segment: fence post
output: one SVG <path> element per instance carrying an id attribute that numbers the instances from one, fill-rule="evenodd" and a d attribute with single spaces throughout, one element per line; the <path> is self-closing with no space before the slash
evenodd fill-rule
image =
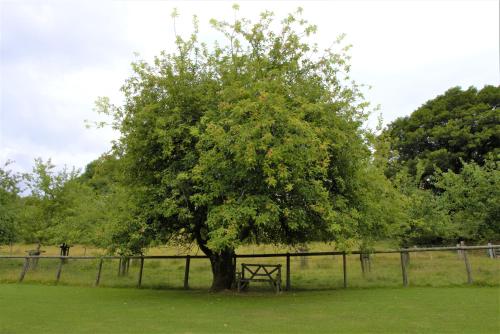
<path id="1" fill-rule="evenodd" d="M 403 282 L 403 286 L 406 287 L 408 286 L 408 278 L 407 267 L 406 252 L 400 252 L 401 263 L 402 273 Z"/>
<path id="2" fill-rule="evenodd" d="M 61 274 L 62 268 L 64 262 L 64 258 L 62 257 L 61 256 L 60 261 L 56 275 L 56 285 L 59 282 Z"/>
<path id="3" fill-rule="evenodd" d="M 459 245 L 458 243 L 457 245 L 458 251 L 457 251 L 459 259 L 463 259 L 464 257 L 464 251 L 462 247 L 466 246 L 464 241 L 460 241 Z"/>
<path id="4" fill-rule="evenodd" d="M 236 279 L 237 277 L 236 278 L 237 267 L 236 269 L 237 261 L 237 256 L 235 252 L 233 255 L 233 285 L 234 286 L 236 286 Z"/>
<path id="5" fill-rule="evenodd" d="M 303 269 L 308 267 L 308 260 L 307 256 L 303 255 L 301 256 L 300 257 L 300 268 Z M 309 249 L 308 248 L 307 246 L 302 246 L 298 248 L 298 251 L 301 253 L 307 253 Z"/>
<path id="6" fill-rule="evenodd" d="M 118 276 L 121 276 L 122 270 L 122 258 L 120 255 L 118 266 Z"/>
<path id="7" fill-rule="evenodd" d="M 286 290 L 289 291 L 291 287 L 290 276 L 290 255 L 287 251 L 286 258 Z"/>
<path id="8" fill-rule="evenodd" d="M 144 264 L 144 258 L 142 255 L 140 261 L 139 275 L 138 279 L 138 283 L 137 287 L 140 288 L 142 283 L 143 268 Z"/>
<path id="9" fill-rule="evenodd" d="M 363 254 L 361 250 L 359 256 L 361 268 L 363 278 L 364 276 L 365 278 L 365 265 L 363 257 Z"/>
<path id="10" fill-rule="evenodd" d="M 24 278 L 29 266 L 29 261 L 30 261 L 28 257 L 25 258 L 25 262 L 24 264 L 20 275 L 19 282 L 21 282 L 25 279 Z"/>
<path id="11" fill-rule="evenodd" d="M 128 274 L 128 269 L 130 258 L 126 256 L 121 256 L 120 259 L 119 263 L 118 276 L 127 276 Z"/>
<path id="12" fill-rule="evenodd" d="M 406 267 L 408 268 L 410 264 L 410 254 L 409 252 L 405 252 L 405 257 Z M 414 254 L 415 258 L 416 258 L 418 253 L 416 251 Z M 415 246 L 412 248 L 416 249 L 417 247 Z"/>
<path id="13" fill-rule="evenodd" d="M 347 279 L 346 262 L 346 252 L 344 251 L 342 255 L 343 265 L 343 284 L 344 288 L 347 288 Z"/>
<path id="14" fill-rule="evenodd" d="M 100 278 L 103 264 L 103 258 L 101 258 L 98 266 L 98 271 L 96 277 L 95 284 L 96 288 L 98 286 L 100 282 Z"/>
<path id="15" fill-rule="evenodd" d="M 467 274 L 467 278 L 468 284 L 472 284 L 473 282 L 472 276 L 470 263 L 468 259 L 467 252 L 464 248 L 462 252 L 462 253 L 464 260 L 466 268 Z"/>
<path id="16" fill-rule="evenodd" d="M 492 246 L 491 242 L 490 244 L 489 242 L 488 245 L 490 248 L 487 249 L 487 253 L 490 258 L 494 258 L 496 257 L 495 250 Z"/>
<path id="17" fill-rule="evenodd" d="M 187 255 L 186 258 L 185 268 L 184 283 L 184 289 L 189 289 L 189 280 L 190 262 L 190 255 Z"/>

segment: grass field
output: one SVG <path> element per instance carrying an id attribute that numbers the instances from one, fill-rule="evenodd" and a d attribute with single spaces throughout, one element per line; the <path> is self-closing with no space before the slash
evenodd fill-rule
<path id="1" fill-rule="evenodd" d="M 460 286 L 466 283 L 467 279 L 464 260 L 457 256 L 456 251 L 438 252 L 412 253 L 409 268 L 409 278 L 410 286 L 433 287 Z M 291 257 L 291 278 L 292 288 L 296 290 L 336 289 L 343 286 L 342 256 L 320 256 L 304 258 Z M 348 286 L 356 288 L 375 287 L 398 287 L 402 285 L 400 258 L 399 254 L 376 254 L 372 256 L 371 271 L 363 277 L 358 255 L 347 255 Z M 185 265 L 184 259 L 169 259 L 159 260 L 147 259 L 145 262 L 142 283 L 146 288 L 181 288 L 183 284 Z M 486 256 L 486 251 L 468 251 L 474 285 L 481 286 L 500 286 L 500 259 L 491 259 Z M 94 283 L 99 260 L 70 260 L 64 264 L 59 284 L 64 285 L 90 286 Z M 138 261 L 131 263 L 129 274 L 123 277 L 117 276 L 118 260 L 106 260 L 102 268 L 101 285 L 108 287 L 134 287 L 137 283 L 139 266 Z M 29 270 L 24 279 L 26 283 L 54 284 L 59 261 L 58 259 L 40 259 L 36 270 Z M 211 282 L 211 273 L 209 261 L 205 259 L 191 259 L 189 286 L 194 289 L 208 290 Z M 16 282 L 23 267 L 23 259 L 0 259 L 0 282 L 9 283 Z M 238 250 L 238 254 L 269 253 L 288 251 L 276 247 L 262 245 L 260 246 L 247 246 Z M 238 259 L 238 263 L 263 263 L 282 264 L 285 269 L 285 258 L 247 258 Z M 149 250 L 148 255 L 170 254 L 186 254 L 185 250 L 172 248 L 156 248 Z M 91 255 L 102 254 L 102 251 L 91 249 L 84 250 L 82 246 L 72 248 L 72 255 Z M 14 245 L 14 254 L 23 254 L 33 245 Z M 310 246 L 311 251 L 322 251 L 333 250 L 326 245 L 316 243 Z M 57 255 L 57 247 L 43 247 L 46 251 L 45 255 Z M 8 249 L 4 246 L 2 254 Z"/>
<path id="2" fill-rule="evenodd" d="M 500 289 L 493 287 L 413 288 L 358 289 L 287 293 L 275 295 L 271 293 L 247 293 L 239 295 L 234 293 L 211 294 L 206 292 L 140 289 L 93 288 L 79 287 L 7 284 L 0 284 L 0 333 L 486 333 L 500 333 Z"/>

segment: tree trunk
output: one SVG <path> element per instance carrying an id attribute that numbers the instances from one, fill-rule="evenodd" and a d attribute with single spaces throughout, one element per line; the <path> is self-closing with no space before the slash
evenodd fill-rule
<path id="1" fill-rule="evenodd" d="M 213 253 L 210 257 L 211 264 L 213 276 L 213 280 L 211 288 L 212 291 L 220 291 L 232 288 L 235 276 L 235 264 L 233 261 L 235 254 L 234 249 L 226 249 L 218 253 Z"/>
<path id="2" fill-rule="evenodd" d="M 208 233 L 208 229 L 205 224 L 207 213 L 206 208 L 199 210 L 193 231 L 196 242 L 204 254 L 209 257 L 211 264 L 213 279 L 211 289 L 213 292 L 231 289 L 235 279 L 235 252 L 233 248 L 227 248 L 221 251 L 216 252 L 207 247 L 207 238 L 205 237 Z"/>

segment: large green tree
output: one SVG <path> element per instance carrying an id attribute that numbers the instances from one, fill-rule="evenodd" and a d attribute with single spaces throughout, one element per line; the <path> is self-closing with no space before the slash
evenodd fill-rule
<path id="1" fill-rule="evenodd" d="M 452 171 L 440 174 L 437 178 L 436 186 L 441 192 L 438 200 L 449 215 L 452 224 L 457 237 L 462 240 L 481 241 L 495 241 L 500 240 L 500 163 L 498 161 L 490 160 L 486 160 L 484 165 L 480 166 L 474 162 L 470 163 L 464 163 L 463 167 L 460 173 L 456 173 Z"/>
<path id="2" fill-rule="evenodd" d="M 34 242 L 48 244 L 55 244 L 65 242 L 72 244 L 98 244 L 103 234 L 96 233 L 106 221 L 106 215 L 110 212 L 106 207 L 106 198 L 98 196 L 94 189 L 79 179 L 77 170 L 68 170 L 64 168 L 58 171 L 50 159 L 45 162 L 40 158 L 35 160 L 33 171 L 24 175 L 23 180 L 30 193 L 20 198 L 20 208 L 19 213 L 16 217 L 16 221 L 20 238 L 27 242 Z"/>
<path id="3" fill-rule="evenodd" d="M 13 242 L 19 238 L 18 233 L 17 217 L 21 208 L 20 207 L 20 197 L 19 195 L 21 191 L 19 184 L 22 177 L 19 173 L 16 173 L 9 169 L 10 160 L 1 167 L 0 168 L 0 244 Z"/>
<path id="4" fill-rule="evenodd" d="M 41 158 L 37 158 L 31 173 L 27 173 L 23 175 L 23 181 L 26 186 L 28 194 L 21 199 L 22 210 L 17 218 L 22 238 L 27 242 L 50 243 L 53 236 L 50 231 L 57 223 L 59 217 L 62 210 L 68 209 L 68 203 L 64 195 L 66 183 L 75 178 L 77 174 L 76 170 L 69 171 L 65 168 L 59 171 L 54 170 L 56 166 L 49 159 L 45 162 Z"/>
<path id="5" fill-rule="evenodd" d="M 102 98 L 97 101 L 98 110 L 115 116 L 114 127 L 122 133 L 115 149 L 124 167 L 128 187 L 132 189 L 138 210 L 135 214 L 135 237 L 164 240 L 174 237 L 196 242 L 211 261 L 213 276 L 212 290 L 230 289 L 234 276 L 234 249 L 244 242 L 302 243 L 311 240 L 346 242 L 361 235 L 369 235 L 369 229 L 381 229 L 380 224 L 362 218 L 361 211 L 368 198 L 364 195 L 366 184 L 361 178 L 371 172 L 367 169 L 370 155 L 365 132 L 362 128 L 367 106 L 356 84 L 350 81 L 347 48 L 320 51 L 309 41 L 316 28 L 300 18 L 300 11 L 286 17 L 278 30 L 272 29 L 273 13 L 264 12 L 256 24 L 242 18 L 230 23 L 212 20 L 212 25 L 226 39 L 210 48 L 198 42 L 196 32 L 188 39 L 177 38 L 177 52 L 170 54 L 162 53 L 152 64 L 141 60 L 132 65 L 135 73 L 123 87 L 126 99 L 124 106 L 111 106 L 108 99 Z"/>
<path id="6" fill-rule="evenodd" d="M 475 162 L 482 165 L 490 152 L 496 155 L 500 152 L 500 87 L 486 86 L 480 90 L 473 87 L 463 91 L 460 87 L 452 88 L 433 99 L 426 102 L 409 116 L 400 118 L 389 124 L 383 135 L 390 138 L 392 155 L 391 160 L 393 166 L 388 170 L 390 177 L 403 168 L 407 168 L 414 177 L 417 173 L 417 164 L 421 163 L 424 168 L 420 181 L 427 187 L 432 183 L 431 176 L 437 168 L 443 171 L 450 170 L 458 174 L 462 167 L 462 161 L 469 162 Z"/>
<path id="7" fill-rule="evenodd" d="M 81 214 L 78 218 L 82 224 L 86 224 L 91 232 L 91 243 L 106 249 L 114 253 L 134 255 L 140 254 L 145 245 L 146 240 L 140 232 L 140 227 L 136 226 L 137 221 L 132 218 L 134 201 L 131 200 L 131 193 L 123 181 L 124 174 L 122 168 L 122 162 L 111 154 L 105 154 L 87 165 L 84 172 L 78 178 L 78 182 L 84 190 L 86 186 L 92 189 L 92 201 L 88 201 L 91 206 L 88 211 L 80 210 Z"/>

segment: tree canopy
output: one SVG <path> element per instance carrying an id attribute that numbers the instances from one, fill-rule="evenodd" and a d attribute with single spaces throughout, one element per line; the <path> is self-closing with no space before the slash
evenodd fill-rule
<path id="1" fill-rule="evenodd" d="M 439 197 L 442 206 L 449 215 L 451 222 L 456 228 L 455 234 L 462 240 L 472 240 L 491 241 L 500 240 L 500 162 L 492 160 L 486 160 L 484 166 L 480 166 L 473 162 L 464 164 L 460 173 L 449 171 L 438 176 L 436 186 L 442 193 Z"/>
<path id="2" fill-rule="evenodd" d="M 481 90 L 471 87 L 465 91 L 458 87 L 449 89 L 443 94 L 425 103 L 409 116 L 395 120 L 379 135 L 379 141 L 386 144 L 378 153 L 385 155 L 387 163 L 384 169 L 404 198 L 406 218 L 399 231 L 401 243 L 405 245 L 416 244 L 436 244 L 447 241 L 468 240 L 474 241 L 495 240 L 499 235 L 497 204 L 499 200 L 498 186 L 498 160 L 500 152 L 500 122 L 498 110 L 500 103 L 500 87 L 486 86 Z"/>
<path id="3" fill-rule="evenodd" d="M 225 37 L 225 41 L 210 48 L 197 40 L 196 19 L 194 34 L 187 40 L 177 37 L 177 52 L 173 54 L 162 53 L 151 64 L 141 60 L 133 64 L 134 74 L 123 87 L 126 99 L 124 106 L 113 106 L 106 97 L 99 99 L 97 105 L 101 111 L 114 116 L 114 127 L 122 133 L 116 149 L 125 172 L 125 181 L 133 191 L 137 209 L 135 216 L 136 235 L 148 240 L 180 238 L 187 242 L 195 241 L 211 259 L 214 278 L 212 288 L 216 290 L 230 287 L 234 273 L 233 255 L 235 247 L 245 242 L 269 242 L 291 244 L 315 240 L 345 242 L 370 230 L 380 229 L 383 222 L 363 221 L 361 213 L 368 198 L 363 196 L 365 183 L 360 179 L 366 174 L 370 153 L 365 132 L 362 127 L 368 105 L 364 100 L 358 86 L 349 79 L 348 47 L 321 51 L 308 40 L 316 28 L 300 18 L 300 10 L 282 20 L 280 30 L 272 29 L 273 14 L 265 11 L 258 22 L 253 23 L 246 19 L 237 19 L 231 23 L 212 20 L 213 27 Z"/>
<path id="4" fill-rule="evenodd" d="M 426 102 L 409 116 L 397 119 L 388 126 L 383 135 L 390 137 L 392 156 L 392 165 L 388 174 L 392 175 L 403 166 L 407 166 L 414 177 L 417 173 L 417 163 L 421 162 L 423 169 L 421 176 L 424 183 L 430 183 L 426 179 L 435 172 L 437 168 L 443 171 L 450 170 L 458 174 L 462 167 L 462 161 L 483 164 L 488 154 L 498 155 L 500 151 L 500 119 L 498 109 L 500 105 L 500 87 L 486 86 L 481 90 L 471 87 L 466 90 L 456 87 L 447 90 L 444 94 Z"/>
<path id="5" fill-rule="evenodd" d="M 89 163 L 84 173 L 74 169 L 58 168 L 49 159 L 45 161 L 40 158 L 36 158 L 31 173 L 16 173 L 9 169 L 10 161 L 0 168 L 0 244 L 16 242 L 38 243 L 47 245 L 64 243 L 97 246 L 110 252 L 124 255 L 140 253 L 145 245 L 142 235 L 133 234 L 137 231 L 134 221 L 131 217 L 133 203 L 130 199 L 130 193 L 122 182 L 123 174 L 120 161 L 112 155 L 106 154 Z"/>
<path id="6" fill-rule="evenodd" d="M 19 194 L 20 192 L 19 183 L 21 179 L 21 175 L 10 170 L 8 166 L 12 162 L 6 162 L 3 167 L 0 167 L 0 244 L 15 241 L 18 237 L 18 228 L 16 220 L 20 210 L 19 201 Z"/>

